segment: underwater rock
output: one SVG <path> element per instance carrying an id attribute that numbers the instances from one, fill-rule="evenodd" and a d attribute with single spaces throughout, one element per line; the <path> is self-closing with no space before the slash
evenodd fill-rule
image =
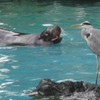
<path id="1" fill-rule="evenodd" d="M 100 100 L 100 85 L 97 85 L 89 83 L 84 83 L 83 81 L 77 82 L 67 81 L 59 83 L 53 81 L 49 79 L 45 79 L 41 80 L 37 87 L 36 88 L 36 89 L 30 92 L 25 93 L 30 96 L 40 96 L 41 98 L 40 100 Z M 49 98 L 53 97 L 52 98 L 52 99 Z M 55 98 L 56 96 L 56 99 Z"/>

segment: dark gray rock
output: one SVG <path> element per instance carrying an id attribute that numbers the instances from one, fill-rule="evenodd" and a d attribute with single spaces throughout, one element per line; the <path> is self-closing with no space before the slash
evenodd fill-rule
<path id="1" fill-rule="evenodd" d="M 83 81 L 77 82 L 67 81 L 59 83 L 57 83 L 53 81 L 52 81 L 49 79 L 44 79 L 43 81 L 42 79 L 34 91 L 25 93 L 30 96 L 36 96 L 34 97 L 38 96 L 42 98 L 39 100 L 100 100 L 100 85 L 97 85 L 89 83 L 84 83 Z"/>

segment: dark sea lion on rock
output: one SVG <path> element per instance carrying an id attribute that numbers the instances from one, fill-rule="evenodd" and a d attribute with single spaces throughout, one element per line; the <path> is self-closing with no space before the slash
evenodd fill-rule
<path id="1" fill-rule="evenodd" d="M 54 26 L 53 28 L 49 28 L 45 29 L 42 33 L 36 34 L 21 33 L 14 32 L 2 29 L 0 29 L 0 45 L 17 45 L 21 46 L 30 45 L 42 45 L 40 46 L 45 45 L 49 45 L 53 44 L 60 43 L 62 39 L 60 36 L 61 32 L 61 28 L 58 26 Z"/>

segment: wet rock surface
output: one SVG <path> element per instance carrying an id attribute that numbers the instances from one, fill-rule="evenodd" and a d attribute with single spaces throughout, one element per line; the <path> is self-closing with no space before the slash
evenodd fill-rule
<path id="1" fill-rule="evenodd" d="M 42 98 L 39 100 L 100 100 L 100 85 L 97 85 L 89 83 L 84 83 L 83 81 L 77 82 L 67 81 L 59 83 L 53 81 L 49 79 L 43 79 L 45 80 L 41 80 L 37 87 L 36 88 L 36 89 L 30 92 L 25 93 L 30 96 L 34 96 L 35 97 L 39 96 Z"/>

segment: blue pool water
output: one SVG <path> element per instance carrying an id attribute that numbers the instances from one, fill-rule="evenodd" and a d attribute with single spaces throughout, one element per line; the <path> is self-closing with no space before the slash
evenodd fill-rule
<path id="1" fill-rule="evenodd" d="M 0 2 L 0 28 L 5 28 L 5 29 L 17 32 L 30 33 L 38 33 L 42 32 L 45 28 L 50 27 L 56 25 L 58 25 L 62 27 L 62 33 L 61 35 L 63 39 L 61 43 L 56 45 L 48 46 L 31 46 L 26 47 L 8 46 L 0 46 L 0 100 L 35 100 L 30 97 L 25 95 L 24 94 L 24 93 L 31 90 L 35 88 L 41 79 L 48 78 L 49 78 L 57 82 L 63 81 L 65 80 L 82 81 L 94 83 L 95 81 L 95 75 L 96 69 L 95 56 L 88 48 L 85 42 L 81 37 L 80 33 L 80 29 L 76 29 L 69 27 L 73 24 L 81 23 L 82 22 L 86 20 L 90 21 L 94 26 L 95 27 L 100 29 L 100 2 L 93 2 L 89 3 L 81 2 L 71 2 L 71 0 L 64 2 L 57 1 L 47 2 L 29 2 L 25 1 L 21 2 Z M 100 85 L 100 81 L 99 79 L 99 83 Z"/>

